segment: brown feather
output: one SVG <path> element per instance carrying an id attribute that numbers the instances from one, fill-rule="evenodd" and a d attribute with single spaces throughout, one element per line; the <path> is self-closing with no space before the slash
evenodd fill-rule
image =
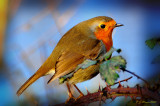
<path id="1" fill-rule="evenodd" d="M 74 76 L 72 77 L 71 78 L 67 80 L 70 84 L 74 84 L 88 80 L 96 76 L 99 72 L 99 65 L 93 65 L 91 66 L 87 67 L 89 68 L 84 69 L 80 69 L 72 75 Z"/>
<path id="2" fill-rule="evenodd" d="M 56 68 L 55 66 L 56 72 L 51 78 L 48 82 L 49 83 L 56 79 L 69 73 L 75 70 L 76 67 L 84 61 L 84 59 L 94 59 L 98 57 L 98 56 L 102 51 L 102 45 L 100 41 L 96 44 L 98 45 L 95 45 L 93 49 L 89 50 L 85 51 L 87 52 L 84 52 L 83 56 L 82 54 L 80 54 L 73 52 L 70 51 L 62 53 L 62 54 L 56 64 Z"/>
<path id="3" fill-rule="evenodd" d="M 63 53 L 59 59 L 56 64 L 55 70 L 56 72 L 53 76 L 48 82 L 49 83 L 57 78 L 58 78 L 71 72 L 76 68 L 78 64 L 81 64 L 84 60 L 84 56 L 73 52 L 67 52 Z"/>
<path id="4" fill-rule="evenodd" d="M 18 95 L 16 96 L 20 96 L 24 91 L 26 89 L 34 82 L 39 78 L 42 77 L 40 75 L 36 74 L 35 74 L 29 78 L 19 89 L 16 94 Z"/>

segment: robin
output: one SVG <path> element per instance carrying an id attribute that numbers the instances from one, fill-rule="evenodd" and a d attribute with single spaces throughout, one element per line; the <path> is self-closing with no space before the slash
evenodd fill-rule
<path id="1" fill-rule="evenodd" d="M 73 96 L 70 89 L 70 84 L 73 84 L 76 89 L 80 92 L 80 96 L 83 96 L 83 93 L 79 90 L 75 84 L 81 82 L 88 80 L 96 76 L 99 72 L 99 65 L 97 64 L 90 66 L 85 69 L 79 69 L 75 72 L 74 72 L 77 66 L 82 63 L 87 59 L 94 60 L 105 53 L 110 50 L 113 45 L 112 36 L 113 29 L 116 27 L 122 26 L 122 24 L 117 24 L 116 21 L 109 17 L 103 16 L 98 16 L 82 22 L 76 25 L 72 28 L 66 33 L 63 36 L 58 43 L 54 49 L 51 54 L 43 64 L 37 71 L 34 75 L 33 75 L 21 86 L 17 92 L 17 95 L 20 96 L 24 91 L 27 88 L 34 82 L 41 77 L 49 74 L 53 75 L 49 81 L 47 82 L 49 83 L 53 81 L 58 78 L 63 78 L 61 77 L 71 74 L 69 73 L 73 73 L 74 74 L 70 77 L 65 79 L 66 83 L 69 93 L 69 98 L 68 100 L 73 97 Z"/>

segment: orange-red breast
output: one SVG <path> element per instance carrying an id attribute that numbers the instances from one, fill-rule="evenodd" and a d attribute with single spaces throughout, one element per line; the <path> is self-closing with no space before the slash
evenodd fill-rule
<path id="1" fill-rule="evenodd" d="M 77 66 L 77 65 L 81 64 L 84 60 L 89 59 L 93 60 L 97 58 L 101 55 L 102 55 L 108 51 L 109 51 L 113 44 L 112 37 L 112 32 L 115 27 L 122 26 L 121 24 L 117 24 L 112 18 L 104 16 L 98 16 L 82 22 L 78 24 L 69 30 L 60 40 L 54 49 L 51 54 L 43 64 L 37 71 L 34 75 L 29 78 L 19 89 L 17 92 L 18 96 L 22 94 L 25 89 L 27 88 L 34 82 L 41 77 L 50 74 L 54 74 L 51 78 L 48 83 L 56 79 L 64 76 L 74 71 Z M 92 65 L 85 69 L 80 69 L 74 73 L 72 77 L 66 80 L 69 84 L 74 84 L 90 79 L 98 74 L 99 65 Z"/>

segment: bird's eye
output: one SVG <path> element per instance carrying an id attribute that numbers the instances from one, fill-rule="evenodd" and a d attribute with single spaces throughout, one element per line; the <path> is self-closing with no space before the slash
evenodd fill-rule
<path id="1" fill-rule="evenodd" d="M 106 25 L 102 24 L 99 26 L 104 29 Z"/>

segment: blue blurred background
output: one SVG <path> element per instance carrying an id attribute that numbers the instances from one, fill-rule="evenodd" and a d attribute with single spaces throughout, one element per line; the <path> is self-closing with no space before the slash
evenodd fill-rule
<path id="1" fill-rule="evenodd" d="M 64 102 L 68 97 L 67 93 L 67 89 L 65 84 L 59 85 L 57 80 L 48 85 L 47 86 L 47 81 L 52 76 L 46 76 L 38 80 L 32 85 L 19 97 L 16 96 L 16 92 L 21 85 L 37 70 L 51 53 L 54 48 L 59 40 L 63 35 L 66 32 L 75 25 L 82 21 L 92 18 L 96 16 L 107 16 L 111 17 L 117 21 L 115 22 L 124 24 L 124 26 L 119 28 L 114 29 L 113 38 L 114 47 L 123 49 L 121 54 L 127 61 L 127 69 L 134 72 L 143 78 L 150 81 L 154 77 L 160 74 L 160 70 L 157 69 L 160 68 L 159 64 L 151 64 L 151 62 L 155 56 L 159 55 L 160 51 L 160 48 L 156 47 L 152 50 L 145 45 L 145 40 L 155 37 L 160 37 L 160 2 L 152 0 L 115 0 L 111 1 L 103 0 L 33 0 L 3 0 L 0 2 L 1 10 L 0 14 L 1 24 L 1 47 L 0 51 L 2 55 L 1 54 L 0 73 L 0 105 L 51 105 Z M 94 92 L 98 90 L 99 82 L 101 87 L 105 87 L 105 83 L 101 79 L 100 74 L 94 78 L 88 81 L 81 83 L 77 84 L 80 90 L 85 94 L 86 94 L 85 86 L 90 92 Z M 137 84 L 142 84 L 143 82 L 135 77 L 128 81 L 129 82 L 124 82 L 123 85 L 128 85 L 133 87 Z M 107 100 L 108 105 L 119 105 L 122 100 L 124 104 L 130 100 L 129 98 L 124 102 L 122 97 L 115 99 L 112 103 L 108 103 L 112 100 Z M 121 72 L 119 80 L 127 78 L 131 76 L 130 74 Z M 73 89 L 74 95 L 79 95 L 75 89 Z M 113 55 L 117 55 L 116 53 Z"/>

